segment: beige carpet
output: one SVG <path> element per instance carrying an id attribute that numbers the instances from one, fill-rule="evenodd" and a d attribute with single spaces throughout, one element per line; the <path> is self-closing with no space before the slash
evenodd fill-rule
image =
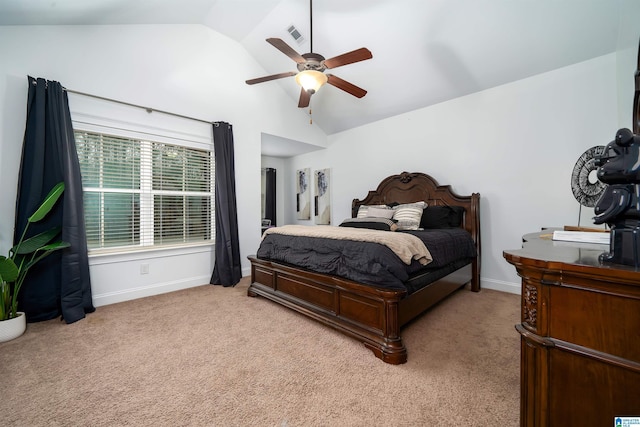
<path id="1" fill-rule="evenodd" d="M 83 320 L 67 326 L 58 320 L 29 324 L 24 336 L 0 345 L 0 424 L 14 426 L 156 426 L 161 425 L 240 426 L 517 426 L 519 422 L 519 337 L 513 326 L 519 321 L 519 296 L 488 290 L 476 294 L 462 289 L 402 330 L 409 362 L 396 366 L 384 364 L 359 342 L 264 299 L 246 297 L 247 279 L 233 289 L 208 285 L 173 293 L 102 307 Z"/>

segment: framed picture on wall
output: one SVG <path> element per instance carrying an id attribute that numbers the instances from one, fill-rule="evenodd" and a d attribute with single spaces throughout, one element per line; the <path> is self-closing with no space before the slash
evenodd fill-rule
<path id="1" fill-rule="evenodd" d="M 296 170 L 296 201 L 297 219 L 304 220 L 309 220 L 311 212 L 310 191 L 311 193 L 310 184 L 310 169 L 308 168 Z"/>
<path id="2" fill-rule="evenodd" d="M 325 225 L 331 224 L 330 186 L 330 168 L 318 170 L 314 171 L 315 203 L 315 207 L 314 216 L 316 224 Z"/>

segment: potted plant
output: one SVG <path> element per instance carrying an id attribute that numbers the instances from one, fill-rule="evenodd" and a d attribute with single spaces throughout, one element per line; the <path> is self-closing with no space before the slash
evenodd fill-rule
<path id="1" fill-rule="evenodd" d="M 10 249 L 7 257 L 0 256 L 0 342 L 7 341 L 23 334 L 26 328 L 26 318 L 24 313 L 17 310 L 19 292 L 31 267 L 53 252 L 71 246 L 66 242 L 58 241 L 52 242 L 60 233 L 62 227 L 57 227 L 29 238 L 25 239 L 29 225 L 40 221 L 45 218 L 54 206 L 64 191 L 64 182 L 59 182 L 48 194 L 39 207 L 28 219 L 20 239 L 16 245 Z"/>

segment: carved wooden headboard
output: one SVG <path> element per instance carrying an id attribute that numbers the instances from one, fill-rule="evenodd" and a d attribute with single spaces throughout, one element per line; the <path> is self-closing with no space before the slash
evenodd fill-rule
<path id="1" fill-rule="evenodd" d="M 352 199 L 352 217 L 356 217 L 359 206 L 396 203 L 410 203 L 418 201 L 424 201 L 431 206 L 462 206 L 465 210 L 462 227 L 468 231 L 476 243 L 479 257 L 480 253 L 480 214 L 479 207 L 480 193 L 474 193 L 468 196 L 463 196 L 454 192 L 450 185 L 439 185 L 437 181 L 429 175 L 417 172 L 413 173 L 403 172 L 401 174 L 389 176 L 382 181 L 375 190 L 370 191 L 364 199 Z"/>

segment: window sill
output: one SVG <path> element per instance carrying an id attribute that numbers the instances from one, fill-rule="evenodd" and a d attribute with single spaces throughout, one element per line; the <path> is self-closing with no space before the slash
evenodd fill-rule
<path id="1" fill-rule="evenodd" d="M 89 252 L 88 256 L 91 265 L 98 264 L 103 264 L 124 261 L 146 260 L 156 258 L 160 258 L 177 255 L 183 255 L 207 252 L 212 252 L 215 246 L 214 242 L 207 242 L 205 243 L 197 243 L 185 245 L 153 247 L 142 249 L 137 248 L 133 249 L 118 248 L 110 249 L 103 249 Z"/>

